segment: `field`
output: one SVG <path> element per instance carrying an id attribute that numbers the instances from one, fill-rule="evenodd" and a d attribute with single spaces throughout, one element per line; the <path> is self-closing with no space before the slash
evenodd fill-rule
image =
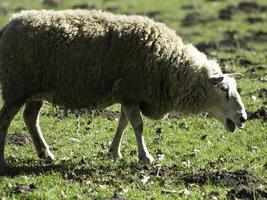
<path id="1" fill-rule="evenodd" d="M 111 199 L 115 200 L 132 199 L 261 199 L 267 199 L 267 4 L 265 0 L 246 1 L 208 0 L 128 0 L 43 0 L 0 0 L 0 28 L 6 24 L 11 14 L 23 9 L 53 9 L 78 8 L 107 10 L 115 13 L 146 15 L 171 27 L 182 37 L 185 43 L 192 43 L 199 49 L 207 54 L 209 58 L 217 59 L 225 73 L 242 72 L 243 78 L 237 81 L 239 90 L 249 117 L 244 130 L 238 130 L 234 133 L 226 132 L 219 122 L 203 114 L 196 116 L 184 116 L 180 114 L 172 114 L 167 118 L 159 121 L 155 121 L 145 118 L 144 134 L 151 154 L 156 158 L 154 163 L 146 165 L 138 162 L 135 138 L 131 126 L 127 127 L 122 149 L 123 159 L 116 161 L 111 160 L 108 154 L 108 148 L 116 129 L 119 115 L 119 105 L 115 105 L 105 110 L 99 110 L 88 112 L 68 111 L 67 116 L 63 109 L 54 106 L 47 102 L 42 110 L 40 122 L 44 135 L 57 159 L 51 163 L 39 160 L 23 121 L 22 110 L 14 119 L 9 129 L 6 148 L 6 158 L 8 165 L 8 173 L 4 176 L 0 176 L 0 199 Z"/>

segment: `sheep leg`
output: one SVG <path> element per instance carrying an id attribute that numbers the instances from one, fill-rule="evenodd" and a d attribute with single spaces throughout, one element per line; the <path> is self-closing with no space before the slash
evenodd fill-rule
<path id="1" fill-rule="evenodd" d="M 109 149 L 111 156 L 115 159 L 122 158 L 121 151 L 120 152 L 122 139 L 124 133 L 124 129 L 125 129 L 129 121 L 126 116 L 124 111 L 122 107 L 121 109 L 121 113 L 120 117 L 119 122 L 116 133 L 110 146 L 110 149 Z"/>
<path id="2" fill-rule="evenodd" d="M 4 154 L 5 140 L 7 133 L 9 127 L 12 120 L 19 110 L 22 104 L 4 104 L 0 112 L 0 174 L 4 174 L 5 170 L 6 163 L 5 161 Z"/>
<path id="3" fill-rule="evenodd" d="M 133 104 L 129 105 L 123 105 L 123 108 L 127 117 L 129 120 L 134 130 L 136 138 L 138 149 L 138 155 L 140 160 L 146 162 L 153 162 L 154 159 L 149 152 L 146 146 L 145 141 L 143 135 L 143 123 L 142 118 L 140 114 L 140 110 L 139 105 Z"/>
<path id="4" fill-rule="evenodd" d="M 39 125 L 39 114 L 43 103 L 41 102 L 43 101 L 31 101 L 26 103 L 24 112 L 23 114 L 25 123 L 27 127 L 32 139 L 38 155 L 41 159 L 52 160 L 54 159 L 54 156 L 49 149 L 49 148 L 44 138 Z"/>

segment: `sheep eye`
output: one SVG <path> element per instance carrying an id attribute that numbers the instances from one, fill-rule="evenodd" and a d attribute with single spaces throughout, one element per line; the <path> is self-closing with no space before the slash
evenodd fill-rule
<path id="1" fill-rule="evenodd" d="M 222 87 L 221 90 L 225 92 L 229 91 L 228 90 L 228 88 L 224 87 Z"/>
<path id="2" fill-rule="evenodd" d="M 222 87 L 220 88 L 226 95 L 226 99 L 229 100 L 230 98 L 229 88 L 227 87 Z"/>

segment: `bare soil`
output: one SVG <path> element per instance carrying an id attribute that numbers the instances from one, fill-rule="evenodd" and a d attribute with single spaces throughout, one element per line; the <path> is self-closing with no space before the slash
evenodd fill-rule
<path id="1" fill-rule="evenodd" d="M 182 26 L 191 26 L 202 23 L 203 25 L 203 23 L 207 23 L 215 20 L 214 18 L 208 17 L 204 15 L 203 14 L 203 13 L 196 12 L 192 12 L 188 14 L 182 19 Z"/>
<path id="2" fill-rule="evenodd" d="M 211 171 L 213 172 L 205 171 L 201 171 L 193 173 L 184 174 L 180 177 L 184 182 L 188 184 L 193 183 L 201 185 L 210 182 L 216 185 L 235 186 L 239 185 L 243 185 L 252 187 L 256 186 L 260 183 L 262 183 L 262 180 L 261 180 L 254 175 L 249 172 L 245 170 L 239 170 L 231 172 L 224 170 L 220 171 Z"/>
<path id="3" fill-rule="evenodd" d="M 12 193 L 22 194 L 23 193 L 33 192 L 37 190 L 38 189 L 34 184 L 26 185 L 22 185 L 18 184 L 11 188 Z"/>
<path id="4" fill-rule="evenodd" d="M 256 2 L 252 2 L 244 1 L 245 2 L 241 2 L 236 6 L 231 6 L 233 5 L 227 6 L 227 7 L 220 10 L 219 9 L 218 17 L 219 19 L 224 20 L 232 20 L 233 15 L 237 13 L 253 13 L 266 12 L 267 10 L 267 6 L 265 5 L 261 5 Z M 256 22 L 256 21 L 259 22 L 258 20 L 246 20 L 250 23 L 251 21 Z"/>
<path id="5" fill-rule="evenodd" d="M 88 3 L 83 3 L 79 4 L 75 4 L 72 8 L 75 9 L 88 9 L 86 10 L 96 9 L 96 6 L 94 4 Z"/>
<path id="6" fill-rule="evenodd" d="M 248 120 L 259 119 L 261 119 L 265 121 L 267 120 L 267 108 L 265 107 L 263 107 L 253 112 L 248 111 L 247 113 L 248 115 Z"/>
<path id="7" fill-rule="evenodd" d="M 21 133 L 16 132 L 14 133 L 8 134 L 7 137 L 7 142 L 18 146 L 22 146 L 26 144 L 26 143 L 30 143 L 31 140 L 30 137 L 25 135 Z"/>
<path id="8" fill-rule="evenodd" d="M 230 199 L 266 199 L 267 197 L 267 191 L 262 189 L 255 189 L 241 185 L 241 186 L 234 188 L 227 193 L 227 197 Z"/>
<path id="9" fill-rule="evenodd" d="M 267 190 L 265 189 L 258 189 L 259 184 L 263 183 L 263 180 L 260 179 L 251 173 L 245 170 L 239 170 L 231 172 L 224 170 L 221 171 L 208 172 L 206 171 L 201 171 L 194 173 L 183 174 L 181 177 L 183 181 L 187 184 L 194 184 L 203 185 L 210 182 L 213 184 L 217 185 L 221 185 L 233 187 L 227 194 L 228 199 L 263 199 L 267 198 Z"/>

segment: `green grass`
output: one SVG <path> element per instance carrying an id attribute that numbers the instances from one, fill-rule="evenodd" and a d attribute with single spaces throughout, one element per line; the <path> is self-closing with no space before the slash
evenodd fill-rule
<path id="1" fill-rule="evenodd" d="M 267 188 L 267 123 L 262 120 L 251 120 L 247 122 L 245 129 L 232 133 L 226 132 L 218 122 L 210 118 L 205 118 L 201 115 L 197 116 L 182 116 L 178 118 L 167 118 L 160 121 L 155 121 L 144 119 L 145 127 L 144 134 L 151 153 L 156 159 L 154 164 L 146 166 L 138 162 L 136 155 L 136 144 L 132 127 L 128 127 L 124 138 L 122 151 L 124 158 L 114 162 L 108 156 L 108 146 L 114 134 L 117 124 L 117 119 L 109 119 L 99 116 L 81 115 L 79 119 L 80 126 L 77 130 L 77 119 L 73 113 L 66 118 L 62 117 L 62 113 L 55 110 L 52 105 L 47 102 L 42 111 L 40 123 L 46 139 L 57 159 L 51 163 L 47 163 L 38 159 L 32 143 L 28 142 L 20 146 L 9 142 L 6 146 L 6 159 L 10 168 L 14 175 L 0 177 L 0 198 L 5 199 L 107 199 L 117 195 L 127 199 L 210 199 L 214 198 L 225 199 L 227 194 L 234 186 L 215 185 L 211 181 L 204 184 L 187 184 L 181 180 L 180 174 L 196 172 L 203 170 L 211 171 L 216 170 L 223 170 L 232 171 L 245 169 L 266 182 L 258 187 Z M 154 18 L 166 24 L 177 31 L 186 43 L 193 43 L 217 41 L 224 39 L 225 31 L 237 31 L 237 37 L 242 38 L 248 35 L 253 31 L 267 31 L 267 13 L 251 13 L 250 16 L 260 16 L 266 19 L 264 23 L 248 24 L 245 20 L 247 15 L 241 12 L 235 13 L 232 21 L 222 21 L 217 18 L 219 10 L 230 4 L 237 5 L 241 1 L 217 1 L 193 0 L 187 1 L 171 0 L 167 1 L 149 0 L 113 0 L 105 1 L 91 0 L 98 10 L 112 9 L 117 13 L 146 15 L 154 11 L 160 11 Z M 261 88 L 266 88 L 266 83 L 259 78 L 267 78 L 267 71 L 254 69 L 258 65 L 266 67 L 267 58 L 266 43 L 252 41 L 248 44 L 254 48 L 248 49 L 235 48 L 232 52 L 221 49 L 211 49 L 206 53 L 212 58 L 220 60 L 225 59 L 223 66 L 243 74 L 244 78 L 238 81 L 238 85 L 242 90 L 242 98 L 248 111 L 254 111 L 266 105 L 267 98 L 259 98 L 257 91 Z M 42 0 L 1 0 L 0 7 L 6 8 L 8 12 L 6 16 L 0 16 L 0 27 L 7 23 L 9 16 L 20 8 L 29 9 L 52 8 L 42 5 Z M 209 17 L 215 19 L 209 22 L 186 27 L 181 25 L 181 21 L 186 14 L 197 11 L 205 17 Z M 9 130 L 10 135 L 18 133 L 28 137 L 28 133 L 23 122 L 21 111 L 13 121 Z M 63 0 L 56 9 L 69 8 L 78 3 L 83 3 L 87 1 Z M 199 8 L 191 10 L 180 8 L 186 4 L 196 4 Z M 240 57 L 254 63 L 245 68 L 240 62 Z M 161 129 L 161 137 L 157 138 L 156 129 Z M 164 160 L 158 159 L 159 152 L 164 155 Z M 120 106 L 114 105 L 110 110 L 118 110 Z M 30 184 L 34 186 L 32 190 L 28 188 Z M 254 1 L 263 4 L 264 0 Z M 256 100 L 250 97 L 255 94 Z M 157 176 L 157 170 L 162 173 Z M 145 177 L 149 177 L 147 183 Z"/>

